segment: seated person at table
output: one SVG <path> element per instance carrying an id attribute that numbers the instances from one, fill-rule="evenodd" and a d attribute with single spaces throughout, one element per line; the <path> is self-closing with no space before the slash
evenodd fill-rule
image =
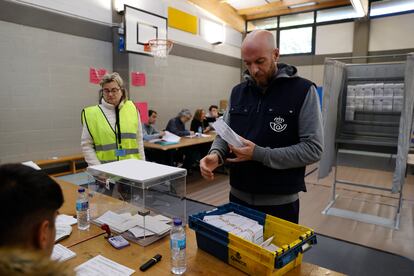
<path id="1" fill-rule="evenodd" d="M 58 213 L 58 209 L 62 206 L 64 200 L 61 188 L 56 182 L 43 172 L 21 164 L 5 164 L 0 166 L 0 207 L 2 211 L 1 219 L 4 223 L 0 228 L 0 275 L 47 275 L 54 276 L 61 275 L 66 276 L 71 275 L 75 275 L 73 271 L 68 269 L 66 265 L 49 260 L 52 252 L 55 241 L 55 220 Z"/>
<path id="2" fill-rule="evenodd" d="M 164 131 L 158 131 L 158 130 L 154 128 L 154 126 L 156 122 L 157 116 L 157 112 L 153 110 L 149 110 L 148 113 L 148 123 L 144 123 L 143 126 L 143 137 L 144 141 L 149 141 L 155 139 L 161 138 L 164 134 Z"/>
<path id="3" fill-rule="evenodd" d="M 192 119 L 190 130 L 199 133 L 206 133 L 210 131 L 212 129 L 211 128 L 206 120 L 206 115 L 204 110 L 202 109 L 197 109 L 195 112 L 193 120 Z"/>
<path id="4" fill-rule="evenodd" d="M 1 219 L 7 225 L 0 227 L 0 247 L 15 247 L 25 249 L 29 249 L 41 252 L 48 256 L 51 254 L 55 240 L 55 220 L 59 209 L 62 205 L 64 201 L 62 191 L 59 185 L 45 173 L 24 165 L 18 164 L 6 164 L 0 166 L 0 210 L 3 210 Z"/>
<path id="5" fill-rule="evenodd" d="M 184 136 L 193 135 L 194 133 L 195 132 L 186 129 L 185 127 L 185 123 L 191 120 L 192 116 L 190 110 L 186 109 L 182 109 L 175 118 L 170 119 L 166 127 L 166 130 L 178 136 Z"/>
<path id="6" fill-rule="evenodd" d="M 219 116 L 218 111 L 218 106 L 216 105 L 211 105 L 209 108 L 209 112 L 206 116 L 206 120 L 208 123 L 212 123 L 216 121 Z"/>

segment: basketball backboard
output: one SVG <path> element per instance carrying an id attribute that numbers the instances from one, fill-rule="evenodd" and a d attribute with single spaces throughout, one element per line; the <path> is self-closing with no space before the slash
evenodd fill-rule
<path id="1" fill-rule="evenodd" d="M 167 18 L 157 14 L 152 13 L 129 6 L 125 4 L 125 38 L 126 42 L 125 46 L 127 51 L 142 54 L 146 54 L 151 55 L 151 53 L 145 50 L 145 44 L 151 39 L 167 39 Z"/>

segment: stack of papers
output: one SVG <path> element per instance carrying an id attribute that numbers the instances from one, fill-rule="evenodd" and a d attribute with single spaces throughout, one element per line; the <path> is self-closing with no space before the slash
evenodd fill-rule
<path id="1" fill-rule="evenodd" d="M 164 136 L 160 139 L 153 139 L 148 142 L 153 143 L 155 143 L 163 145 L 175 144 L 179 143 L 179 142 L 181 138 L 178 136 L 166 130 Z"/>
<path id="2" fill-rule="evenodd" d="M 254 243 L 259 244 L 263 243 L 263 226 L 256 221 L 232 212 L 224 214 L 220 215 L 215 215 L 205 216 L 203 220 L 208 223 L 227 232 L 229 232 Z"/>
<path id="3" fill-rule="evenodd" d="M 100 224 L 107 224 L 113 230 L 119 233 L 129 230 L 135 237 L 139 237 L 144 236 L 143 232 L 144 224 L 144 217 L 138 214 L 132 216 L 130 213 L 118 214 L 111 211 L 108 211 L 100 217 L 96 219 L 96 222 Z M 159 217 L 145 216 L 145 227 L 146 231 L 145 236 L 154 234 L 161 235 L 167 232 L 171 229 L 171 225 L 168 225 L 165 221 L 166 217 L 163 216 Z"/>
<path id="4" fill-rule="evenodd" d="M 104 276 L 120 276 L 131 275 L 136 271 L 113 261 L 100 255 L 99 255 L 84 263 L 75 268 L 75 273 L 76 271 L 77 276 L 97 276 L 95 275 Z"/>
<path id="5" fill-rule="evenodd" d="M 236 133 L 226 124 L 222 118 L 220 118 L 213 123 L 213 126 L 219 136 L 229 144 L 235 147 L 243 147 L 244 145 L 241 141 L 240 136 Z"/>
<path id="6" fill-rule="evenodd" d="M 53 249 L 51 257 L 52 260 L 62 262 L 70 259 L 76 256 L 76 253 L 72 251 L 64 246 L 60 244 L 56 244 Z"/>
<path id="7" fill-rule="evenodd" d="M 77 219 L 72 216 L 61 214 L 57 216 L 56 219 L 55 223 L 58 224 L 72 225 L 77 223 Z"/>
<path id="8" fill-rule="evenodd" d="M 55 242 L 59 241 L 70 235 L 72 231 L 72 225 L 77 223 L 77 219 L 74 218 L 74 217 L 62 214 L 56 217 L 55 225 L 56 229 Z"/>
<path id="9" fill-rule="evenodd" d="M 113 212 L 112 211 L 108 211 L 94 221 L 98 222 L 96 223 L 103 224 L 107 224 L 110 228 L 110 229 L 119 233 L 125 232 L 126 231 L 136 226 L 137 224 L 137 220 L 134 220 L 132 216 L 129 214 L 125 214 L 121 215 Z"/>

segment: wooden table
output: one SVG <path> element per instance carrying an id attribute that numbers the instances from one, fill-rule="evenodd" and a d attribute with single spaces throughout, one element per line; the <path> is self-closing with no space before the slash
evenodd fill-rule
<path id="1" fill-rule="evenodd" d="M 152 149 L 164 151 L 168 151 L 169 150 L 192 146 L 207 143 L 212 143 L 216 137 L 216 133 L 214 132 L 210 132 L 206 135 L 209 135 L 209 137 L 195 137 L 193 138 L 181 137 L 180 142 L 176 144 L 168 145 L 162 145 L 154 143 L 146 142 L 144 142 L 144 147 L 147 149 Z"/>
<path id="2" fill-rule="evenodd" d="M 139 267 L 144 263 L 157 254 L 161 254 L 162 258 L 161 262 L 150 268 L 146 273 L 149 275 L 170 275 L 170 259 L 169 238 L 168 236 L 146 247 L 139 246 L 138 244 L 132 243 L 129 247 L 118 250 L 114 248 L 105 240 L 104 235 L 100 234 L 86 240 L 82 241 L 70 247 L 71 250 L 75 252 L 78 256 L 66 262 L 69 266 L 74 268 L 80 264 L 98 255 L 101 255 L 137 271 L 134 275 L 141 273 Z M 187 270 L 185 275 L 230 275 L 234 276 L 239 275 L 245 275 L 244 273 L 203 251 L 198 249 L 195 237 L 195 232 L 187 227 L 186 229 L 187 237 Z M 318 266 L 307 263 L 302 263 L 302 265 L 294 269 L 285 275 L 331 275 L 329 276 L 344 275 Z M 76 185 L 58 180 L 63 190 L 65 201 L 61 211 L 70 212 L 73 208 L 70 206 L 75 206 L 76 194 Z M 99 200 L 104 200 L 117 201 L 116 199 L 103 196 Z M 76 235 L 77 231 L 73 231 L 72 235 Z M 66 243 L 62 242 L 63 246 Z"/>
<path id="3" fill-rule="evenodd" d="M 76 210 L 75 208 L 78 191 L 77 191 L 79 187 L 71 183 L 61 180 L 55 179 L 59 184 L 62 189 L 64 196 L 64 202 L 62 206 L 59 210 L 60 214 L 70 215 L 72 216 L 76 215 Z M 93 238 L 103 234 L 106 231 L 101 230 L 98 226 L 91 224 L 89 231 L 79 231 L 76 224 L 72 226 L 72 232 L 70 236 L 59 243 L 67 247 L 71 247 L 82 242 Z"/>

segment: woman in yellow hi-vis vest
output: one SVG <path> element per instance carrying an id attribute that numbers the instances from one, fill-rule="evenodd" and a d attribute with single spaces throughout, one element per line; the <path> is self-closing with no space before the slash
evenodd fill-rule
<path id="1" fill-rule="evenodd" d="M 83 127 L 81 141 L 81 146 L 85 159 L 89 166 L 126 159 L 138 159 L 145 160 L 142 130 L 139 113 L 132 101 L 127 100 L 122 78 L 118 73 L 113 73 L 104 75 L 100 83 L 102 97 L 99 105 L 91 106 L 82 110 L 82 121 Z"/>

